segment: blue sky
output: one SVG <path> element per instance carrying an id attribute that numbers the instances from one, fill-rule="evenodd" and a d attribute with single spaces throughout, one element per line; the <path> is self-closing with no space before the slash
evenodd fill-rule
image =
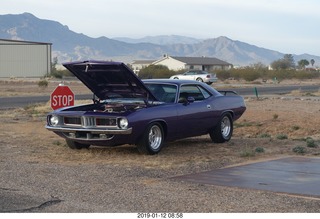
<path id="1" fill-rule="evenodd" d="M 42 19 L 54 20 L 66 25 L 73 31 L 93 37 L 105 36 L 110 38 L 115 37 L 123 37 L 140 38 L 145 36 L 168 35 L 180 35 L 204 39 L 224 36 L 261 47 L 278 51 L 283 53 L 296 54 L 306 53 L 320 56 L 320 15 L 319 11 L 320 5 L 320 0 L 201 0 L 74 0 L 57 0 L 53 1 L 35 0 L 1 0 L 0 14 L 17 14 L 28 12 Z"/>

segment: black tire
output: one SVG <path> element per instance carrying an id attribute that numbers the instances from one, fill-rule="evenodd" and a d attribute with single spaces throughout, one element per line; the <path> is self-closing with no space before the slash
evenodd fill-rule
<path id="1" fill-rule="evenodd" d="M 154 122 L 156 123 L 151 123 L 146 129 L 143 135 L 137 144 L 138 151 L 141 153 L 146 154 L 153 155 L 159 153 L 162 148 L 164 140 L 164 133 L 163 128 L 160 123 Z"/>
<path id="2" fill-rule="evenodd" d="M 201 82 L 203 82 L 203 79 L 201 78 L 197 78 L 196 81 Z"/>
<path id="3" fill-rule="evenodd" d="M 231 139 L 233 131 L 233 123 L 232 116 L 229 114 L 231 113 L 226 113 L 222 115 L 216 127 L 209 133 L 212 141 L 215 143 L 223 143 L 228 141 Z"/>
<path id="4" fill-rule="evenodd" d="M 90 146 L 91 145 L 84 144 L 70 140 L 71 139 L 66 139 L 67 146 L 72 149 L 77 149 L 79 150 L 84 148 L 88 149 Z"/>
<path id="5" fill-rule="evenodd" d="M 180 79 L 178 77 L 174 77 L 173 79 Z"/>

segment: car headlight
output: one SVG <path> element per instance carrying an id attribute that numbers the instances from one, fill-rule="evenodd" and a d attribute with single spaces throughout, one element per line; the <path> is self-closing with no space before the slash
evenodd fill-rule
<path id="1" fill-rule="evenodd" d="M 53 115 L 53 117 L 52 115 L 50 119 L 50 123 L 53 127 L 54 126 L 58 125 L 59 121 L 59 120 L 58 116 Z"/>
<path id="2" fill-rule="evenodd" d="M 127 129 L 128 125 L 128 120 L 125 118 L 120 118 L 119 121 L 119 127 L 122 129 Z"/>

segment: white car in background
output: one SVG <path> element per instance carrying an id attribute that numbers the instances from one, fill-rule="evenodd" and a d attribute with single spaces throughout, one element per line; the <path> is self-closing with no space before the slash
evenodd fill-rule
<path id="1" fill-rule="evenodd" d="M 178 79 L 191 80 L 195 80 L 197 81 L 206 83 L 210 85 L 211 84 L 217 81 L 217 79 L 216 74 L 212 73 L 209 73 L 205 71 L 199 70 L 190 70 L 186 72 L 185 73 L 171 76 L 170 79 Z"/>

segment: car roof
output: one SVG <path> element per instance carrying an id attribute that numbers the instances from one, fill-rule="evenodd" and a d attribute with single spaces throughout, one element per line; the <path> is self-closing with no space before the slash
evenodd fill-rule
<path id="1" fill-rule="evenodd" d="M 221 94 L 214 88 L 209 85 L 206 84 L 202 82 L 200 82 L 193 80 L 169 79 L 143 79 L 145 80 L 141 80 L 145 83 L 166 83 L 173 84 L 179 86 L 187 84 L 201 85 L 203 87 L 211 91 L 214 95 L 215 96 L 220 96 Z"/>
<path id="2" fill-rule="evenodd" d="M 180 80 L 176 79 L 145 79 L 141 81 L 146 82 L 163 83 L 167 83 L 179 85 L 184 84 L 201 84 L 199 85 L 203 84 L 199 82 L 194 80 L 184 80 L 178 79 Z"/>

